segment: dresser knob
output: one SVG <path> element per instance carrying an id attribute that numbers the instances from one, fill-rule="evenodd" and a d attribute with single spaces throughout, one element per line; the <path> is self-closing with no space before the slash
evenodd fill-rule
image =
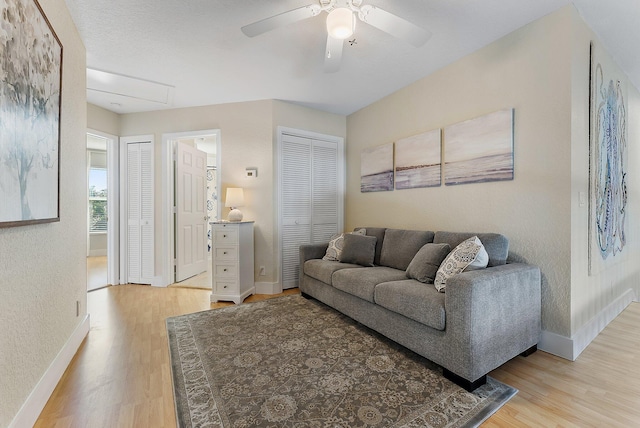
<path id="1" fill-rule="evenodd" d="M 226 289 L 228 287 L 226 285 L 222 287 Z"/>
<path id="2" fill-rule="evenodd" d="M 222 253 L 225 255 L 228 253 L 225 251 Z"/>
<path id="3" fill-rule="evenodd" d="M 223 235 L 224 238 L 228 237 L 226 236 L 228 235 Z"/>
<path id="4" fill-rule="evenodd" d="M 226 272 L 228 270 L 226 268 L 222 271 Z"/>

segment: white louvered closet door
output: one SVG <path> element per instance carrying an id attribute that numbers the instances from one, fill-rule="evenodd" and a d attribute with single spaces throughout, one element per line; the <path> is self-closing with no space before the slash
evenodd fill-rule
<path id="1" fill-rule="evenodd" d="M 299 246 L 304 244 L 325 242 L 342 227 L 342 199 L 343 191 L 341 167 L 340 146 L 337 142 L 324 141 L 294 135 L 282 134 L 280 142 L 280 203 L 281 263 L 281 281 L 284 289 L 297 287 L 299 276 Z"/>
<path id="2" fill-rule="evenodd" d="M 127 283 L 151 284 L 154 273 L 154 233 L 153 174 L 152 143 L 135 143 L 127 144 Z"/>
<path id="3" fill-rule="evenodd" d="M 316 140 L 312 140 L 312 181 L 311 185 L 312 193 L 312 228 L 311 243 L 328 242 L 332 235 L 338 233 L 338 226 L 341 222 L 342 215 L 339 211 L 339 198 L 341 194 L 338 181 L 338 148 L 336 143 Z"/>

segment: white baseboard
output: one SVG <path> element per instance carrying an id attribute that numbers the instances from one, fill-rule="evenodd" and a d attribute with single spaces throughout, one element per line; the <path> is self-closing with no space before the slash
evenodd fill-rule
<path id="1" fill-rule="evenodd" d="M 58 383 L 89 331 L 90 325 L 90 317 L 88 313 L 83 320 L 76 328 L 50 365 L 18 412 L 9 426 L 9 428 L 13 428 L 30 427 L 34 425 Z"/>
<path id="2" fill-rule="evenodd" d="M 155 276 L 153 277 L 150 285 L 156 287 L 168 287 L 169 284 L 170 286 L 170 283 L 167 283 L 162 275 L 158 276 Z"/>
<path id="3" fill-rule="evenodd" d="M 542 332 L 540 343 L 538 345 L 539 349 L 570 360 L 575 361 L 578 357 L 608 324 L 612 321 L 632 302 L 637 300 L 635 292 L 631 289 L 629 289 L 605 308 L 597 315 L 579 329 L 571 338 L 546 331 Z"/>
<path id="4" fill-rule="evenodd" d="M 572 361 L 574 360 L 573 355 L 573 341 L 571 338 L 547 331 L 543 330 L 541 336 L 540 341 L 538 344 L 538 349 L 552 354 Z"/>
<path id="5" fill-rule="evenodd" d="M 255 290 L 256 294 L 277 294 L 282 293 L 283 289 L 282 290 L 282 285 L 278 282 L 274 283 L 268 282 L 255 282 Z"/>
<path id="6" fill-rule="evenodd" d="M 632 302 L 636 299 L 634 290 L 629 289 L 605 308 L 597 315 L 578 330 L 573 336 L 573 343 L 574 361 L 603 329 L 612 321 Z"/>

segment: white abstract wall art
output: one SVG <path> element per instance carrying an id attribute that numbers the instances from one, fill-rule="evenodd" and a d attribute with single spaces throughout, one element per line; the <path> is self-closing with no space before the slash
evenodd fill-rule
<path id="1" fill-rule="evenodd" d="M 5 227 L 59 221 L 59 160 L 62 59 L 62 45 L 36 0 L 5 0 L 0 3 L 0 148 L 0 227 Z"/>
<path id="2" fill-rule="evenodd" d="M 513 109 L 506 109 L 448 126 L 444 130 L 444 163 L 445 185 L 453 185 L 494 181 L 512 180 L 514 176 L 513 143 Z"/>
<path id="3" fill-rule="evenodd" d="M 625 231 L 627 220 L 627 127 L 626 80 L 624 75 L 602 48 L 592 42 L 591 47 L 591 88 L 590 111 L 590 169 L 589 274 L 596 274 L 616 262 L 626 243 Z"/>
<path id="4" fill-rule="evenodd" d="M 368 192 L 391 191 L 394 187 L 393 149 L 395 144 L 390 143 L 376 147 L 362 150 L 361 155 L 361 192 Z"/>
<path id="5" fill-rule="evenodd" d="M 395 144 L 395 189 L 404 189 L 428 187 L 436 187 L 441 185 L 441 130 L 437 129 L 399 140 Z"/>

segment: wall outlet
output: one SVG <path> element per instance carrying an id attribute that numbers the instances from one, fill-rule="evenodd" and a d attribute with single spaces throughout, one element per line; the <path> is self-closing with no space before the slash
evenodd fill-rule
<path id="1" fill-rule="evenodd" d="M 265 266 L 260 266 L 259 269 L 259 276 L 265 276 L 266 274 Z"/>

